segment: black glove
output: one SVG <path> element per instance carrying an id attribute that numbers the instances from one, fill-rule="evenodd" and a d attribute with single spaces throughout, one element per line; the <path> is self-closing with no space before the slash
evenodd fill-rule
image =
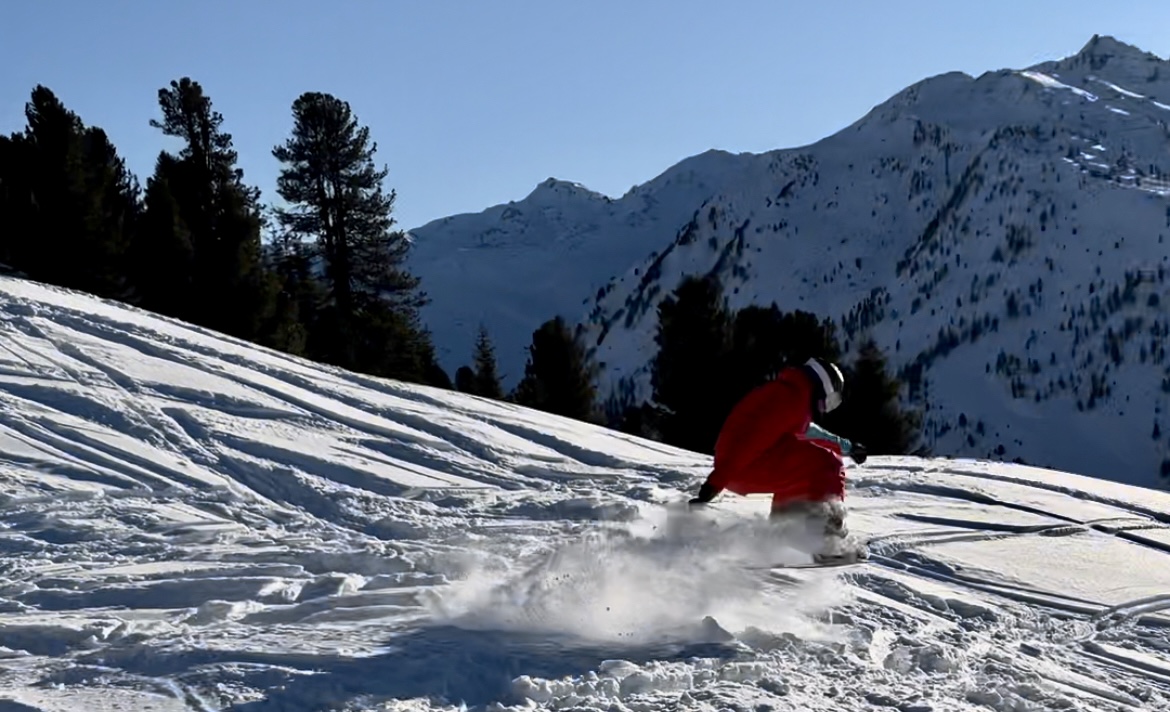
<path id="1" fill-rule="evenodd" d="M 867 458 L 867 451 L 864 445 L 857 443 L 852 443 L 850 451 L 850 457 L 858 464 L 863 464 Z"/>
<path id="2" fill-rule="evenodd" d="M 719 490 L 705 482 L 700 488 L 696 497 L 689 500 L 688 504 L 692 506 L 706 504 L 713 500 L 715 496 L 719 493 Z"/>

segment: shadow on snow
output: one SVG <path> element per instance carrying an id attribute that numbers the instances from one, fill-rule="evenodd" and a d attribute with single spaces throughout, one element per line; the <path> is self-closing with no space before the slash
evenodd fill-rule
<path id="1" fill-rule="evenodd" d="M 303 711 L 333 709 L 350 701 L 424 698 L 436 703 L 480 707 L 495 702 L 512 702 L 512 680 L 523 675 L 551 679 L 582 675 L 597 668 L 603 661 L 619 659 L 638 664 L 654 661 L 688 660 L 698 657 L 727 659 L 739 654 L 734 647 L 717 643 L 668 643 L 634 646 L 594 644 L 537 634 L 465 629 L 439 624 L 403 633 L 387 641 L 387 651 L 361 658 L 323 655 L 200 650 L 164 651 L 139 648 L 118 653 L 107 649 L 99 655 L 105 665 L 115 665 L 133 674 L 170 677 L 201 687 L 199 680 L 210 682 L 198 668 L 231 666 L 236 674 L 246 669 L 247 684 L 261 689 L 266 698 L 237 704 L 225 709 L 237 712 Z"/>

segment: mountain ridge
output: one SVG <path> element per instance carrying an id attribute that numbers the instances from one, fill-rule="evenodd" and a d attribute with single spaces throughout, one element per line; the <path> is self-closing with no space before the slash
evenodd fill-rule
<path id="1" fill-rule="evenodd" d="M 688 273 L 720 276 L 732 307 L 775 302 L 783 309 L 805 309 L 836 320 L 851 346 L 867 335 L 876 339 L 909 383 L 905 399 L 926 408 L 924 439 L 931 449 L 959 456 L 995 457 L 1099 474 L 1122 468 L 1133 482 L 1156 483 L 1170 470 L 1170 447 L 1160 432 L 1169 372 L 1160 340 L 1170 328 L 1162 312 L 1166 261 L 1162 234 L 1170 224 L 1163 145 L 1170 133 L 1170 64 L 1132 46 L 1097 35 L 1075 55 L 1026 68 L 988 71 L 976 77 L 953 71 L 925 78 L 889 98 L 843 129 L 803 147 L 721 157 L 723 173 L 697 176 L 702 189 L 683 196 L 668 179 L 658 183 L 655 197 L 670 209 L 639 214 L 660 232 L 679 220 L 669 236 L 634 230 L 645 253 L 592 291 L 580 317 L 602 369 L 602 393 L 615 389 L 636 399 L 648 396 L 646 367 L 653 354 L 654 306 Z M 500 357 L 515 375 L 529 333 L 558 303 L 542 294 L 525 333 L 517 315 Z M 576 256 L 553 275 L 558 279 L 575 270 L 579 283 L 603 270 Z M 540 294 L 519 279 L 513 300 Z M 476 305 L 492 298 L 486 279 Z M 1073 443 L 1061 441 L 1066 433 L 1080 433 Z"/>

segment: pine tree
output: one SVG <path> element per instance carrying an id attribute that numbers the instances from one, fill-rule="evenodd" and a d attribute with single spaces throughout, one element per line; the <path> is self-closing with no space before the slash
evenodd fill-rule
<path id="1" fill-rule="evenodd" d="M 921 414 L 916 411 L 903 411 L 899 404 L 900 382 L 889 373 L 886 359 L 874 340 L 868 339 L 860 345 L 857 357 L 852 364 L 843 368 L 846 381 L 845 397 L 842 405 L 832 412 L 818 419 L 827 428 L 843 437 L 863 443 L 871 455 L 895 455 L 910 454 L 915 448 L 921 424 Z"/>
<path id="2" fill-rule="evenodd" d="M 836 361 L 841 358 L 841 350 L 836 334 L 836 327 L 830 318 L 818 319 L 816 315 L 810 312 L 798 310 L 783 315 L 779 323 L 782 365 L 789 366 L 802 364 L 810 358 L 815 357 Z"/>
<path id="3" fill-rule="evenodd" d="M 265 335 L 265 340 L 274 347 L 286 352 L 302 356 L 308 355 L 309 335 L 313 331 L 325 290 L 322 283 L 313 270 L 314 251 L 310 246 L 283 233 L 272 241 L 272 269 L 281 288 L 276 298 L 275 313 L 270 332 Z"/>
<path id="4" fill-rule="evenodd" d="M 171 186 L 171 177 L 178 174 L 178 159 L 163 151 L 157 159 L 154 174 L 147 180 L 141 228 L 129 250 L 129 272 L 136 289 L 135 301 L 141 308 L 189 321 L 197 321 L 201 314 L 191 296 L 196 293 L 195 272 L 195 245 L 191 231 L 183 217 L 181 208 Z"/>
<path id="5" fill-rule="evenodd" d="M 31 238 L 35 230 L 32 220 L 27 168 L 33 164 L 28 158 L 29 148 L 21 135 L 14 134 L 10 137 L 0 136 L 0 259 L 6 266 L 19 272 L 28 270 L 29 264 L 25 252 L 36 245 Z"/>
<path id="6" fill-rule="evenodd" d="M 475 393 L 488 398 L 503 399 L 503 390 L 497 370 L 497 362 L 493 345 L 490 340 L 485 326 L 481 325 L 478 331 L 475 346 L 474 361 L 475 365 L 474 374 L 474 383 Z"/>
<path id="7" fill-rule="evenodd" d="M 421 326 L 417 310 L 427 302 L 417 280 L 403 267 L 409 245 L 402 231 L 394 229 L 392 213 L 396 192 L 384 193 L 382 185 L 389 169 L 376 169 L 373 158 L 377 145 L 370 140 L 369 129 L 360 125 L 349 104 L 325 93 L 307 92 L 292 104 L 293 122 L 292 136 L 272 152 L 283 165 L 276 190 L 290 207 L 276 211 L 280 226 L 294 239 L 315 241 L 325 277 L 325 296 L 310 337 L 310 353 L 322 360 L 373 374 L 429 382 L 441 379 L 428 333 Z"/>
<path id="8" fill-rule="evenodd" d="M 0 226 L 4 227 L 0 245 L 4 260 L 33 278 L 111 298 L 128 298 L 130 289 L 125 277 L 125 253 L 139 215 L 138 186 L 102 129 L 87 126 L 46 87 L 36 86 L 25 108 L 26 130 L 4 141 L 0 172 Z"/>
<path id="9" fill-rule="evenodd" d="M 533 334 L 524 376 L 511 396 L 518 404 L 558 415 L 595 423 L 598 419 L 596 408 L 595 368 L 579 336 L 570 329 L 563 318 L 558 316 L 545 322 Z"/>
<path id="10" fill-rule="evenodd" d="M 26 127 L 23 135 L 13 137 L 17 144 L 16 154 L 22 166 L 18 169 L 24 176 L 18 180 L 18 195 L 14 207 L 24 232 L 12 245 L 13 263 L 35 279 L 69 287 L 71 267 L 68 247 L 79 226 L 79 205 L 84 183 L 81 153 L 81 135 L 84 129 L 79 118 L 67 110 L 50 90 L 38 84 L 25 107 Z"/>
<path id="11" fill-rule="evenodd" d="M 73 283 L 78 288 L 101 296 L 125 300 L 132 297 L 133 287 L 128 276 L 126 257 L 141 219 L 142 209 L 139 184 L 102 129 L 88 126 L 83 135 L 83 156 L 86 182 L 83 231 L 75 255 L 75 263 L 81 267 L 75 270 Z"/>
<path id="12" fill-rule="evenodd" d="M 818 320 L 814 314 L 798 310 L 794 312 L 783 313 L 774 302 L 770 307 L 748 306 L 734 313 L 731 348 L 736 371 L 741 372 L 745 378 L 758 382 L 786 367 L 801 364 L 813 355 L 834 360 L 840 356 L 832 320 Z"/>
<path id="13" fill-rule="evenodd" d="M 798 310 L 784 314 L 774 302 L 770 307 L 748 306 L 736 312 L 733 321 L 730 354 L 731 390 L 735 400 L 742 398 L 753 388 L 762 384 L 786 367 L 798 366 L 814 356 L 835 361 L 839 359 L 840 351 L 832 321 L 828 319 L 818 320 L 814 314 Z"/>
<path id="14" fill-rule="evenodd" d="M 724 307 L 721 284 L 713 277 L 701 278 L 692 276 L 684 279 L 673 293 L 659 303 L 656 339 L 659 349 L 651 365 L 651 381 L 656 424 L 664 443 L 711 454 L 720 429 L 735 400 L 731 385 L 728 341 L 732 317 Z"/>
<path id="15" fill-rule="evenodd" d="M 734 315 L 731 326 L 730 349 L 728 374 L 730 387 L 735 399 L 741 398 L 754 388 L 760 385 L 788 364 L 783 331 L 784 316 L 775 304 L 768 307 L 752 305 L 739 310 Z"/>
<path id="16" fill-rule="evenodd" d="M 158 91 L 162 120 L 151 119 L 151 125 L 184 142 L 178 155 L 164 154 L 157 163 L 153 179 L 153 201 L 148 200 L 148 222 L 162 231 L 142 234 L 135 248 L 137 274 L 153 268 L 144 256 L 161 254 L 176 258 L 164 266 L 174 270 L 175 285 L 167 295 L 152 289 L 143 301 L 183 305 L 180 315 L 194 322 L 238 337 L 255 340 L 273 316 L 276 283 L 263 264 L 260 231 L 262 222 L 258 189 L 245 185 L 230 135 L 222 130 L 223 116 L 212 109 L 212 104 L 199 83 L 185 77 Z M 189 253 L 183 244 L 189 241 Z"/>

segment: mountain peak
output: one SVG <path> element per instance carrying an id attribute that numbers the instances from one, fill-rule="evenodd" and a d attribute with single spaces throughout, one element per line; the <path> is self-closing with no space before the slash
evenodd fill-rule
<path id="1" fill-rule="evenodd" d="M 1165 125 L 1170 115 L 1170 65 L 1109 36 L 1095 36 L 1079 53 L 1026 68 L 1009 68 L 974 76 L 950 71 L 912 84 L 850 125 L 812 144 L 758 154 L 734 154 L 714 149 L 692 156 L 614 201 L 591 200 L 579 184 L 549 178 L 524 200 L 424 229 L 410 264 L 433 300 L 423 310 L 443 366 L 453 372 L 473 354 L 476 325 L 484 323 L 491 334 L 506 388 L 520 380 L 534 329 L 555 313 L 578 319 L 598 369 L 598 394 L 635 406 L 649 398 L 659 305 L 687 275 L 715 275 L 725 290 L 729 309 L 776 304 L 784 311 L 803 310 L 833 321 L 844 355 L 873 338 L 905 385 L 905 403 L 923 407 L 922 444 L 953 456 L 995 457 L 1146 484 L 1170 482 L 1170 440 L 1165 433 L 1170 354 L 1166 351 L 1170 174 Z"/>
<path id="2" fill-rule="evenodd" d="M 1159 57 L 1136 46 L 1121 41 L 1111 36 L 1094 34 L 1090 39 L 1075 56 L 1096 61 L 1103 65 L 1114 57 L 1147 61 L 1151 59 L 1161 61 Z"/>
<path id="3" fill-rule="evenodd" d="M 1158 99 L 1164 104 L 1170 101 L 1170 63 L 1154 54 L 1106 35 L 1094 35 L 1076 54 L 1030 67 L 1028 71 L 1046 74 L 1068 85 L 1079 85 L 1079 88 L 1095 94 L 1101 86 L 1108 85 L 1112 93 L 1120 92 L 1130 98 L 1144 98 Z"/>
<path id="4" fill-rule="evenodd" d="M 1076 54 L 1058 61 L 1046 64 L 1065 71 L 1088 69 L 1093 72 L 1105 72 L 1116 79 L 1154 81 L 1158 80 L 1158 67 L 1166 61 L 1156 55 L 1107 35 L 1094 35 Z"/>
<path id="5" fill-rule="evenodd" d="M 550 202 L 562 202 L 566 200 L 576 200 L 580 199 L 606 201 L 610 200 L 607 196 L 592 190 L 579 183 L 550 177 L 537 185 L 525 200 L 540 204 L 546 204 Z"/>

